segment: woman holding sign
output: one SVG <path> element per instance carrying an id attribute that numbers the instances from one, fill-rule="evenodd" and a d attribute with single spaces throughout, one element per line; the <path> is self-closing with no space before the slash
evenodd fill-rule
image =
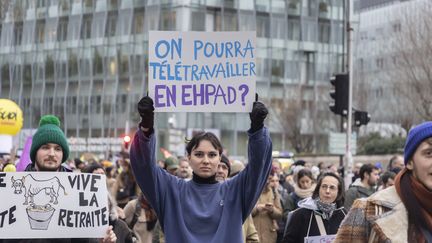
<path id="1" fill-rule="evenodd" d="M 199 133 L 192 137 L 186 148 L 190 164 L 193 170 L 193 179 L 189 181 L 183 180 L 169 174 L 157 166 L 155 154 L 156 141 L 153 128 L 154 118 L 154 108 L 152 99 L 146 96 L 138 104 L 138 110 L 142 119 L 139 130 L 135 136 L 131 148 L 131 164 L 138 183 L 145 195 L 157 213 L 162 228 L 165 234 L 166 242 L 207 243 L 231 242 L 235 243 L 242 242 L 242 224 L 251 212 L 261 193 L 271 168 L 271 157 L 272 145 L 268 130 L 263 124 L 268 112 L 265 106 L 259 102 L 254 103 L 252 112 L 250 113 L 251 127 L 248 132 L 249 138 L 248 148 L 249 164 L 241 173 L 232 179 L 222 183 L 217 182 L 215 178 L 218 166 L 221 160 L 222 148 L 220 141 L 214 134 L 205 132 Z"/>
<path id="2" fill-rule="evenodd" d="M 297 210 L 291 212 L 288 216 L 283 242 L 286 243 L 309 242 L 322 242 L 318 240 L 319 237 L 330 239 L 335 236 L 340 225 L 346 214 L 344 207 L 343 209 L 344 197 L 344 188 L 342 179 L 337 175 L 331 172 L 327 172 L 319 177 L 318 183 L 311 197 L 304 199 L 298 203 L 299 207 Z"/>

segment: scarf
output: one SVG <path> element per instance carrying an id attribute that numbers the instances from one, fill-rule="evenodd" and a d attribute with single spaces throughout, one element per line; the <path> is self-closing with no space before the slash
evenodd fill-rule
<path id="1" fill-rule="evenodd" d="M 336 203 L 326 203 L 321 201 L 319 197 L 318 197 L 314 199 L 314 200 L 318 208 L 322 213 L 322 218 L 326 220 L 328 220 L 332 217 L 333 213 L 336 209 Z"/>
<path id="2" fill-rule="evenodd" d="M 409 224 L 414 226 L 415 231 L 408 235 L 414 236 L 418 242 L 425 242 L 425 237 L 421 231 L 425 231 L 432 232 L 432 192 L 425 188 L 424 185 L 415 178 L 410 171 L 405 168 L 405 169 L 400 172 L 395 179 L 395 187 L 398 194 L 406 208 L 408 213 Z"/>
<path id="3" fill-rule="evenodd" d="M 294 188 L 295 194 L 299 197 L 303 199 L 312 196 L 314 189 L 315 191 L 316 184 L 314 184 L 308 189 L 302 189 L 296 184 L 295 183 Z"/>

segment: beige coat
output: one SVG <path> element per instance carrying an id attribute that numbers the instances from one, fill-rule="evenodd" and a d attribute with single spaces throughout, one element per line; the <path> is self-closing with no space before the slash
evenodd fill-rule
<path id="1" fill-rule="evenodd" d="M 254 224 L 258 232 L 261 243 L 275 243 L 277 238 L 277 224 L 275 220 L 282 218 L 282 207 L 280 203 L 280 197 L 277 191 L 275 196 L 272 190 L 267 186 L 262 193 L 258 200 L 257 204 L 253 210 L 252 213 Z M 273 212 L 263 211 L 259 211 L 256 207 L 260 204 L 265 204 L 270 203 L 274 205 Z"/>
<path id="2" fill-rule="evenodd" d="M 152 241 L 152 237 L 153 231 L 148 231 L 147 228 L 147 220 L 145 214 L 145 212 L 142 208 L 138 218 L 132 230 L 137 238 L 137 243 L 151 243 Z M 129 225 L 131 222 L 135 213 L 136 205 L 137 201 L 139 200 L 135 199 L 128 202 L 124 209 L 125 218 L 125 222 Z"/>
<path id="3" fill-rule="evenodd" d="M 255 242 L 255 243 L 259 242 L 259 236 L 253 221 L 253 219 L 251 215 L 249 215 L 246 219 L 244 223 L 242 228 L 243 230 L 243 242 L 248 243 Z"/>

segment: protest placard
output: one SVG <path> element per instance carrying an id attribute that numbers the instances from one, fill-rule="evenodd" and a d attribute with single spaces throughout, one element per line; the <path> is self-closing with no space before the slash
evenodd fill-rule
<path id="1" fill-rule="evenodd" d="M 255 98 L 256 66 L 255 58 L 256 48 L 256 32 L 187 32 L 165 31 L 150 31 L 149 38 L 149 96 L 153 99 L 156 111 L 163 112 L 250 112 Z"/>
<path id="2" fill-rule="evenodd" d="M 103 238 L 109 225 L 108 218 L 109 214 L 107 205 L 108 201 L 106 183 L 106 179 L 104 175 L 81 173 L 43 172 L 19 172 L 15 173 L 0 173 L 0 194 L 3 199 L 0 202 L 0 238 L 17 238 L 21 239 L 32 238 Z"/>
<path id="3" fill-rule="evenodd" d="M 322 236 L 313 236 L 305 237 L 304 240 L 305 243 L 329 243 L 333 242 L 336 237 L 336 235 L 324 235 Z"/>

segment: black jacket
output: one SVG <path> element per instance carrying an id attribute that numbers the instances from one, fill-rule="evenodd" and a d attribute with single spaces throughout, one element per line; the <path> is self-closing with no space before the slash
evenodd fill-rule
<path id="1" fill-rule="evenodd" d="M 35 167 L 35 163 L 30 163 L 30 165 L 29 163 L 25 169 L 25 171 L 30 172 L 37 172 L 37 169 Z M 60 172 L 72 172 L 72 170 L 62 165 L 60 165 L 59 173 Z"/>
<path id="2" fill-rule="evenodd" d="M 287 219 L 287 223 L 282 243 L 291 243 L 304 242 L 304 239 L 307 235 L 308 230 L 309 226 L 309 222 L 311 222 L 308 236 L 320 236 L 318 225 L 315 218 L 315 213 L 321 217 L 321 213 L 316 209 L 315 210 L 310 208 L 301 207 L 296 210 L 291 212 Z M 324 226 L 326 231 L 327 235 L 336 234 L 340 225 L 346 214 L 346 213 L 343 207 L 335 210 L 331 218 L 328 220 L 323 219 Z"/>

